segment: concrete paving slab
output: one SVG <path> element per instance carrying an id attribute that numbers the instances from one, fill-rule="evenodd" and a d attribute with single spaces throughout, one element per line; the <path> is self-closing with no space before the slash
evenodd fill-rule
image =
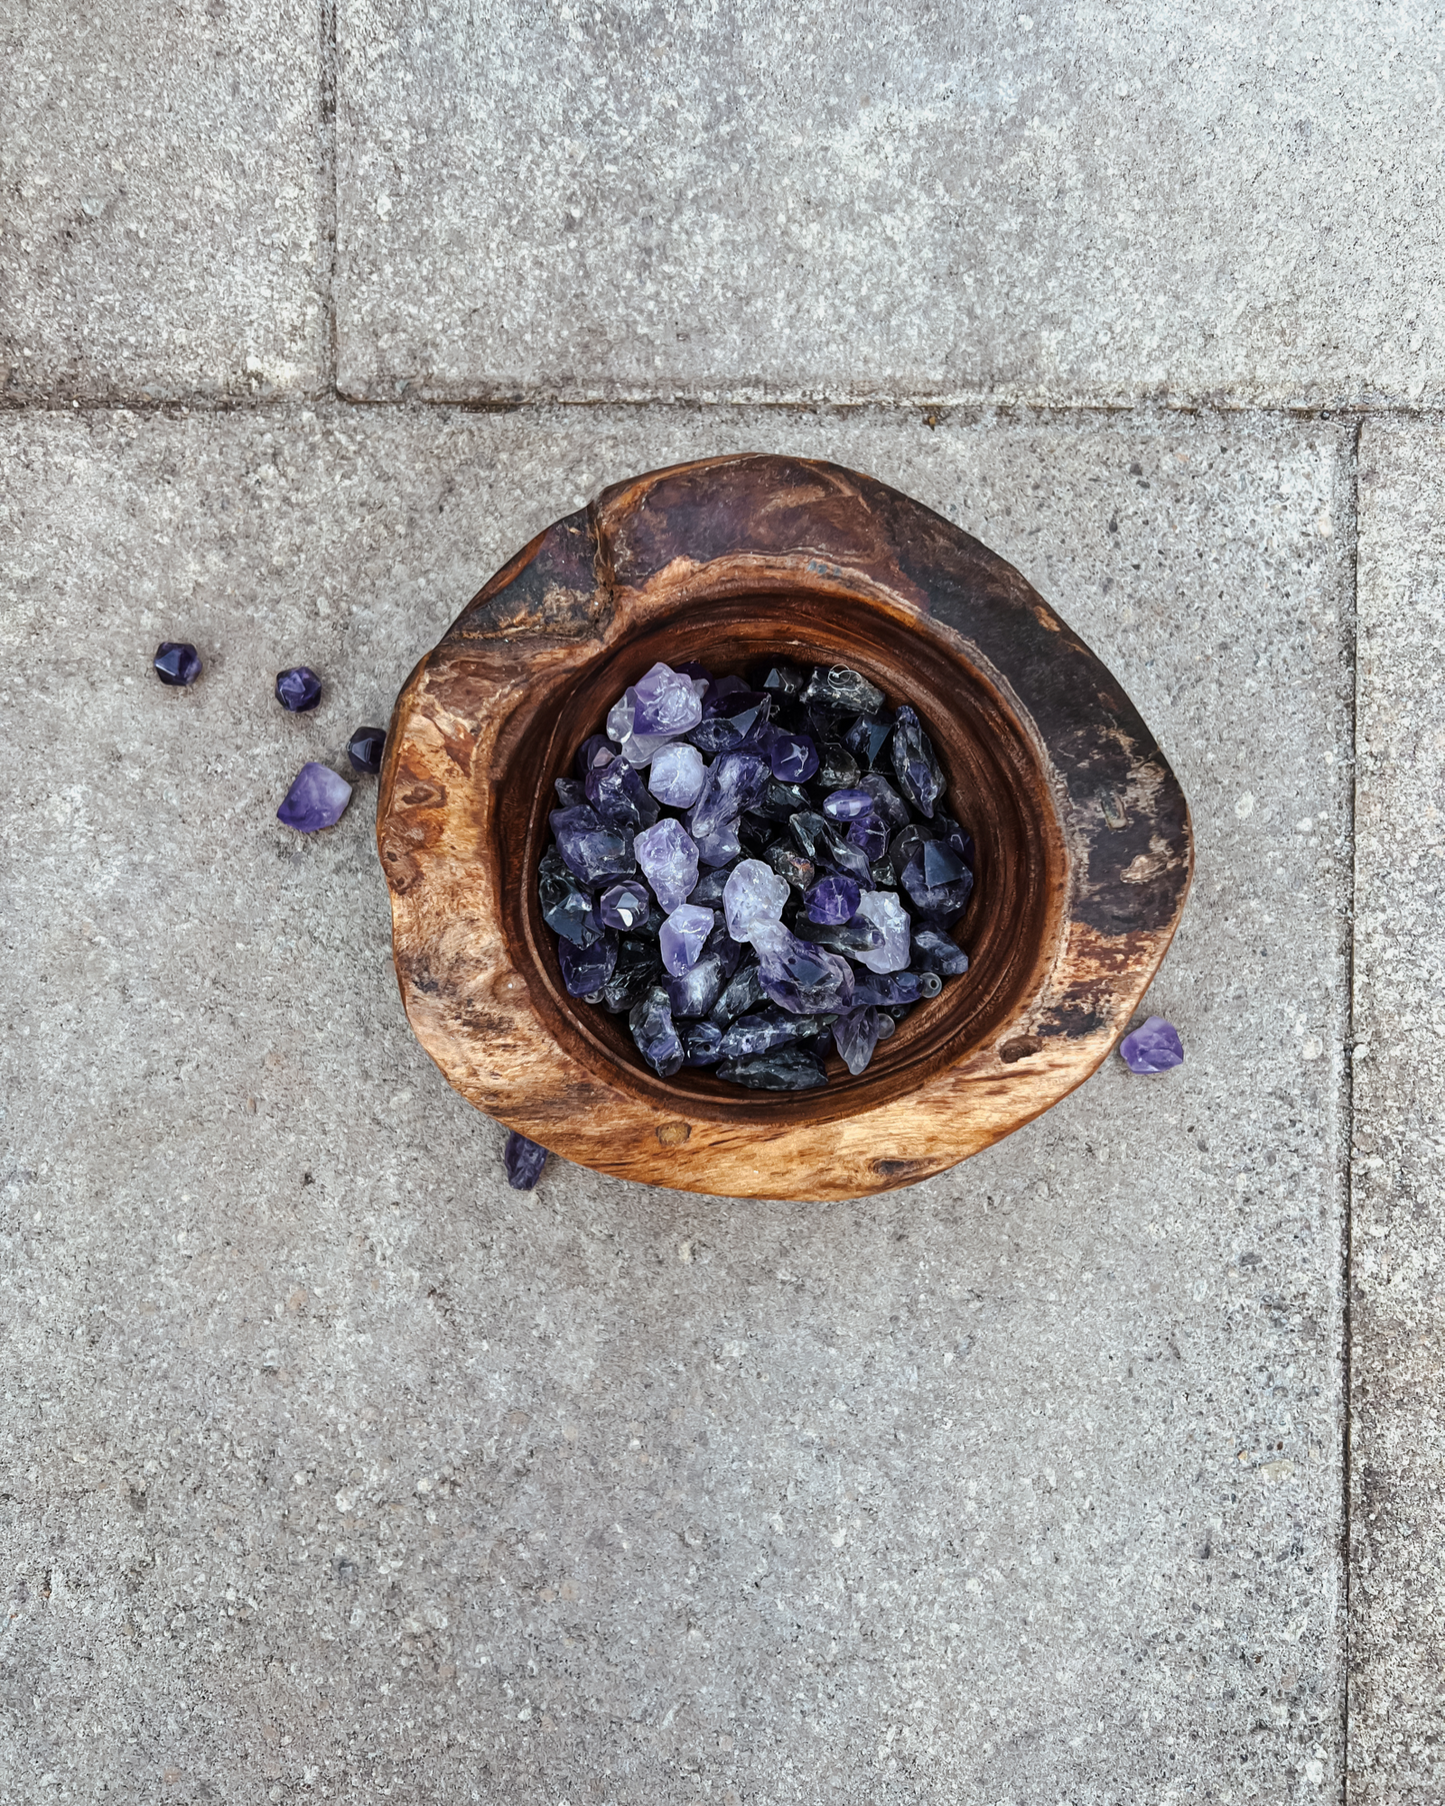
<path id="1" fill-rule="evenodd" d="M 359 396 L 477 398 L 955 399 L 1116 402 L 1158 398 L 1251 405 L 1417 403 L 1445 396 L 1439 15 L 1435 9 L 1227 8 L 1192 0 L 1124 10 L 1100 0 L 1067 7 L 947 6 L 916 0 L 801 11 L 742 0 L 724 6 L 536 7 L 514 0 L 414 9 L 400 0 L 337 0 L 340 54 L 338 323 L 342 388 Z"/>
<path id="2" fill-rule="evenodd" d="M 1440 1252 L 1445 1216 L 1445 1158 L 1440 1147 L 1440 1109 L 1445 1090 L 1445 1008 L 1441 945 L 1445 788 L 1445 711 L 1440 692 L 1440 625 L 1445 586 L 1445 432 L 1438 426 L 1369 423 L 1363 429 L 1359 458 L 1359 638 L 1352 1306 L 1353 1421 L 1351 1798 L 1370 1806 L 1428 1806 L 1445 1796 L 1445 1706 L 1442 1702 L 1445 1590 L 1438 1553 L 1445 1528 L 1445 1444 L 1438 1408 L 1445 1312 Z"/>
<path id="3" fill-rule="evenodd" d="M 324 281 L 331 257 L 329 180 L 323 178 L 321 29 L 316 9 L 300 0 L 215 0 L 189 7 L 125 0 L 85 9 L 22 0 L 7 10 L 0 66 L 0 354 L 0 401 L 204 399 L 318 387 L 325 375 Z"/>
<path id="4" fill-rule="evenodd" d="M 1342 1082 L 1352 520 L 1349 435 L 1332 426 L 1245 420 L 922 421 L 900 413 L 344 410 L 14 418 L 1 425 L 5 700 L 11 728 L 0 1333 L 0 1571 L 6 1591 L 0 1800 L 485 1799 L 548 1802 L 1312 1800 L 1339 1796 L 1342 1758 Z M 1117 1061 L 1016 1138 L 925 1185 L 853 1206 L 741 1204 L 630 1186 L 555 1164 L 531 1197 L 500 1182 L 500 1132 L 448 1092 L 400 1018 L 365 784 L 337 830 L 301 840 L 273 820 L 291 773 L 381 714 L 408 667 L 503 556 L 606 481 L 670 460 L 744 445 L 840 458 L 920 495 L 1012 557 L 1118 670 L 1176 762 L 1196 813 L 1200 871 L 1183 930 L 1148 1001 L 1181 1027 L 1188 1063 L 1160 1080 L 1133 1079 Z M 160 637 L 194 639 L 208 663 L 193 691 L 163 690 L 146 664 Z M 301 659 L 329 685 L 315 716 L 285 717 L 269 696 L 273 671 Z"/>

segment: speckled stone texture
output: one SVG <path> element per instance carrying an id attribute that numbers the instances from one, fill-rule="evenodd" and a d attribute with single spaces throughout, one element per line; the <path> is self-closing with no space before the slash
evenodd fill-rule
<path id="1" fill-rule="evenodd" d="M 329 184 L 321 161 L 325 122 L 319 11 L 301 0 L 200 0 L 179 7 L 154 0 L 107 0 L 86 7 L 13 0 L 0 28 L 0 401 L 211 399 L 316 387 L 323 374 L 324 292 L 331 257 Z"/>
<path id="2" fill-rule="evenodd" d="M 356 412 L 337 408 L 178 419 L 113 412 L 0 422 L 1 670 L 9 738 L 0 1288 L 1 1801 L 487 1800 L 527 1802 L 1090 1802 L 1337 1799 L 1342 1765 L 1341 1115 L 1353 523 L 1348 429 L 1244 419 L 923 423 L 899 414 Z M 530 1197 L 506 1186 L 501 1132 L 448 1091 L 407 1030 L 394 989 L 368 779 L 335 831 L 300 838 L 273 814 L 304 758 L 344 765 L 344 747 L 498 561 L 606 480 L 733 445 L 838 457 L 924 498 L 1010 556 L 1119 672 L 1175 761 L 1195 811 L 1200 871 L 1179 940 L 1147 1003 L 1180 1026 L 1188 1061 L 1163 1079 L 1133 1079 L 1115 1059 L 1057 1109 L 986 1155 L 913 1189 L 851 1206 L 743 1204 L 632 1187 L 553 1162 Z M 147 663 L 164 636 L 194 640 L 207 666 L 193 690 L 163 689 Z M 285 717 L 270 695 L 275 670 L 304 659 L 327 683 L 315 714 Z"/>
<path id="3" fill-rule="evenodd" d="M 1439 1552 L 1445 1529 L 1445 1441 L 1440 1422 L 1440 1382 L 1445 1344 L 1445 1278 L 1440 1269 L 1445 1192 L 1440 1116 L 1445 1090 L 1445 1010 L 1442 891 L 1445 886 L 1445 713 L 1440 685 L 1442 600 L 1445 596 L 1445 431 L 1437 424 L 1369 424 L 1363 429 L 1359 452 L 1358 911 L 1354 964 L 1353 1415 L 1351 1799 L 1365 1806 L 1435 1806 L 1445 1798 L 1445 1708 L 1442 1704 L 1445 1592 Z"/>
<path id="4" fill-rule="evenodd" d="M 802 10 L 752 1 L 542 9 L 525 0 L 481 0 L 420 10 L 402 0 L 338 0 L 339 377 L 356 396 L 478 398 L 958 399 L 1110 402 L 1166 398 L 1241 406 L 1436 401 L 1445 396 L 1439 9 L 1236 7 L 1191 0 L 1124 8 L 1099 0 L 1064 7 L 901 0 Z"/>

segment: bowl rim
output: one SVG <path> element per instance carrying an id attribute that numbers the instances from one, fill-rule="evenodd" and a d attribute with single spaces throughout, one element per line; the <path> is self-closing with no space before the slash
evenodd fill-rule
<path id="1" fill-rule="evenodd" d="M 1010 1133 L 1081 1083 L 1115 1045 L 1164 955 L 1183 909 L 1193 865 L 1189 812 L 1176 778 L 1116 679 L 1011 566 L 940 516 L 877 481 L 829 464 L 756 453 L 672 466 L 616 485 L 542 533 L 498 571 L 410 676 L 394 707 L 378 799 L 378 845 L 392 901 L 395 967 L 409 1021 L 448 1081 L 480 1108 L 568 1159 L 613 1175 L 718 1195 L 823 1199 L 861 1196 L 926 1177 Z M 622 1055 L 604 1014 L 566 998 L 532 892 L 552 783 L 587 730 L 580 718 L 619 672 L 645 669 L 659 640 L 720 632 L 763 607 L 807 615 L 816 644 L 885 631 L 992 726 L 1027 792 L 1040 857 L 1027 882 L 1033 943 L 1009 953 L 1013 982 L 1004 1016 L 965 1045 L 929 1032 L 927 1005 L 910 1015 L 871 1076 L 802 1094 L 751 1094 L 696 1075 L 664 1082 Z M 964 714 L 949 709 L 947 740 L 957 748 Z M 933 1003 L 964 991 L 972 971 Z"/>

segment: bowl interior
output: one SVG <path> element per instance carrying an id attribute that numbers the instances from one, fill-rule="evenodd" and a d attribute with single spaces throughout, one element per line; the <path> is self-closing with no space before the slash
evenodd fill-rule
<path id="1" fill-rule="evenodd" d="M 487 829 L 500 837 L 501 870 L 516 875 L 504 905 L 508 943 L 538 1012 L 573 1055 L 595 1068 L 625 1069 L 632 1087 L 694 1118 L 825 1122 L 856 1114 L 906 1092 L 1004 1034 L 1054 956 L 1062 932 L 1065 862 L 1061 832 L 1047 777 L 1033 742 L 990 680 L 961 657 L 957 640 L 932 624 L 875 601 L 826 595 L 760 593 L 697 601 L 607 647 L 595 660 L 529 696 L 529 731 L 501 735 L 489 788 L 496 803 Z M 790 1094 L 749 1091 L 688 1067 L 662 1081 L 641 1060 L 622 1017 L 566 996 L 553 933 L 541 919 L 535 874 L 548 839 L 555 778 L 574 775 L 574 755 L 586 736 L 601 731 L 608 707 L 655 662 L 695 660 L 721 675 L 769 660 L 849 665 L 879 685 L 893 706 L 906 701 L 917 709 L 949 780 L 946 808 L 975 836 L 976 882 L 968 912 L 954 933 L 972 961 L 968 973 L 946 981 L 939 997 L 918 1003 L 856 1079 L 834 1054 L 826 1088 Z"/>

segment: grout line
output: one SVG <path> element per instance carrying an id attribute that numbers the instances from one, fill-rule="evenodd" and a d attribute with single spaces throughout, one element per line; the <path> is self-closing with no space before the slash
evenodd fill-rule
<path id="1" fill-rule="evenodd" d="M 1351 1795 L 1351 1735 L 1353 1518 L 1353 1231 L 1354 1057 L 1355 1028 L 1354 1013 L 1356 924 L 1359 901 L 1356 831 L 1359 758 L 1359 623 L 1360 502 L 1359 459 L 1362 422 L 1356 422 L 1350 458 L 1353 543 L 1345 647 L 1351 679 L 1347 707 L 1351 768 L 1347 797 L 1346 843 L 1349 850 L 1349 908 L 1346 914 L 1344 1043 L 1346 1050 L 1343 1079 L 1342 1122 L 1344 1141 L 1342 1169 L 1341 1329 L 1342 1447 L 1342 1578 L 1341 1801 L 1347 1806 Z"/>
<path id="2" fill-rule="evenodd" d="M 336 137 L 338 74 L 337 0 L 319 0 L 320 57 L 319 138 L 321 162 L 320 272 L 322 288 L 322 312 L 324 387 L 333 397 L 337 393 L 338 341 L 335 297 L 338 218 Z"/>

